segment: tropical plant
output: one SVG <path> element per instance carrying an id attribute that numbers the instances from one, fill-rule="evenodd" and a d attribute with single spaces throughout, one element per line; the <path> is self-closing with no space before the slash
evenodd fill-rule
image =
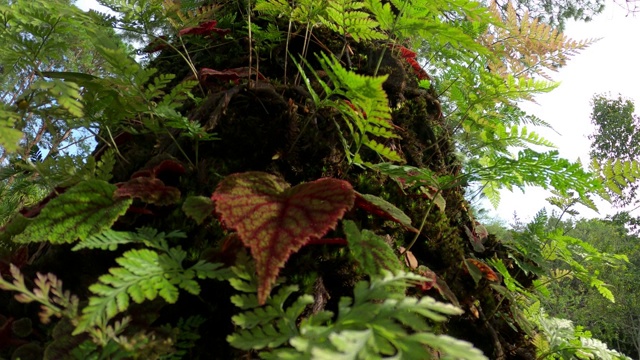
<path id="1" fill-rule="evenodd" d="M 481 359 L 534 354 L 534 324 L 525 317 L 523 298 L 533 293 L 556 261 L 611 299 L 603 282 L 577 259 L 582 255 L 607 264 L 620 258 L 596 251 L 577 239 L 536 227 L 513 242 L 498 242 L 468 209 L 463 184 L 480 184 L 495 202 L 497 189 L 535 185 L 556 189 L 560 197 L 575 192 L 585 204 L 591 192 L 603 191 L 601 182 L 578 164 L 559 158 L 557 152 L 535 152 L 530 145 L 552 146 L 528 128 L 545 122 L 525 114 L 516 104 L 555 87 L 555 83 L 534 78 L 587 46 L 589 42 L 573 42 L 528 17 L 500 19 L 495 10 L 474 1 L 369 0 L 360 2 L 259 0 L 254 3 L 104 1 L 117 15 L 84 13 L 66 3 L 20 2 L 1 8 L 7 20 L 33 12 L 36 22 L 6 20 L 14 36 L 6 38 L 8 50 L 33 42 L 35 49 L 53 49 L 74 33 L 88 37 L 90 52 L 100 59 L 95 72 L 59 67 L 40 69 L 30 87 L 17 89 L 19 98 L 35 98 L 39 117 L 58 121 L 62 130 L 79 129 L 94 135 L 98 145 L 90 155 L 63 153 L 45 158 L 11 142 L 22 134 L 12 126 L 32 105 L 5 106 L 6 122 L 0 132 L 0 145 L 22 156 L 5 169 L 14 175 L 3 184 L 15 207 L 4 212 L 0 287 L 18 294 L 0 299 L 7 318 L 0 333 L 0 348 L 14 357 L 28 351 L 44 359 L 161 358 L 367 358 L 371 357 Z M 11 323 L 33 316 L 14 302 L 40 302 L 41 332 L 15 331 Z M 149 42 L 138 52 L 121 38 Z M 19 185 L 32 180 L 40 192 L 29 192 Z M 59 28 L 60 38 L 43 36 Z M 33 56 L 10 60 L 29 64 Z M 516 158 L 509 153 L 515 145 L 521 152 Z M 48 25 L 34 26 L 44 15 Z M 139 63 L 133 54 L 147 54 Z"/>

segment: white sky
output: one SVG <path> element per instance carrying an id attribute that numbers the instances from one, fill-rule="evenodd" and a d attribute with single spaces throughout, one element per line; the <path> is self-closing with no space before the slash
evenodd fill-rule
<path id="1" fill-rule="evenodd" d="M 575 40 L 600 38 L 600 40 L 575 57 L 557 73 L 552 74 L 554 80 L 561 82 L 560 86 L 550 93 L 537 96 L 535 101 L 539 104 L 525 103 L 522 107 L 530 113 L 551 124 L 558 133 L 541 128 L 539 133 L 557 145 L 561 156 L 573 161 L 580 159 L 585 166 L 590 162 L 588 154 L 591 141 L 586 137 L 593 132 L 590 122 L 590 100 L 595 93 L 610 93 L 614 96 L 620 94 L 635 101 L 640 109 L 640 70 L 639 66 L 640 52 L 635 45 L 640 34 L 640 17 L 627 16 L 626 11 L 609 0 L 605 11 L 594 20 L 588 23 L 580 22 L 571 22 L 567 24 L 565 34 Z M 550 209 L 545 199 L 551 194 L 539 188 L 527 188 L 525 194 L 516 189 L 513 193 L 506 191 L 502 191 L 502 200 L 495 214 L 505 220 L 512 221 L 514 211 L 524 221 L 530 220 L 539 210 L 546 206 Z M 582 217 L 601 217 L 617 212 L 604 202 L 598 202 L 600 214 L 585 208 L 579 209 Z M 101 7 L 94 0 L 80 0 L 76 5 L 85 10 Z M 494 209 L 487 202 L 487 208 Z"/>
<path id="2" fill-rule="evenodd" d="M 609 2 L 604 12 L 590 23 L 572 22 L 567 25 L 565 34 L 574 40 L 600 38 L 602 39 L 569 61 L 568 65 L 552 76 L 556 80 L 561 82 L 560 86 L 550 93 L 535 97 L 538 105 L 530 103 L 523 104 L 524 109 L 551 124 L 560 135 L 549 131 L 540 131 L 540 133 L 557 145 L 561 156 L 573 161 L 579 158 L 585 166 L 590 162 L 589 153 L 590 142 L 587 136 L 592 133 L 590 118 L 591 109 L 590 100 L 595 93 L 610 93 L 614 96 L 620 95 L 633 99 L 640 108 L 640 67 L 639 69 L 640 51 L 636 46 L 637 37 L 640 33 L 640 17 L 626 16 L 626 11 L 618 6 Z M 547 205 L 545 198 L 551 194 L 539 188 L 527 188 L 525 195 L 519 189 L 512 193 L 505 190 L 502 194 L 502 200 L 497 210 L 499 216 L 508 221 L 512 220 L 514 210 L 522 220 L 529 220 L 542 208 Z M 599 203 L 600 215 L 586 208 L 579 209 L 582 217 L 598 217 L 616 213 L 605 202 Z"/>

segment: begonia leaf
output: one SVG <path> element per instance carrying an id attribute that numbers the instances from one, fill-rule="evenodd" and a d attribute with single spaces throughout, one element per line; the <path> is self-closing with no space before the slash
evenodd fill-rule
<path id="1" fill-rule="evenodd" d="M 335 227 L 338 221 L 354 203 L 354 190 L 348 182 L 330 178 L 325 178 L 291 187 L 283 180 L 273 175 L 262 172 L 246 172 L 229 175 L 220 182 L 212 197 L 216 204 L 216 210 L 225 226 L 236 230 L 242 242 L 249 248 L 256 263 L 256 270 L 259 282 L 258 297 L 260 304 L 264 304 L 281 269 L 292 253 L 296 252 L 311 238 L 319 238 Z"/>
<path id="2" fill-rule="evenodd" d="M 383 238 L 368 230 L 364 230 L 360 231 L 355 223 L 349 220 L 343 222 L 343 229 L 349 243 L 349 247 L 354 257 L 360 264 L 366 274 L 371 275 L 379 275 L 382 269 L 396 272 L 402 269 L 400 261 L 388 243 Z"/>
<path id="3" fill-rule="evenodd" d="M 473 247 L 475 252 L 482 252 L 486 249 L 483 244 L 488 236 L 488 232 L 486 228 L 476 221 L 472 229 L 471 229 L 465 225 L 464 229 Z"/>
<path id="4" fill-rule="evenodd" d="M 182 209 L 188 217 L 192 218 L 200 225 L 208 216 L 212 214 L 214 210 L 214 206 L 213 202 L 210 198 L 202 196 L 189 196 L 183 204 Z"/>
<path id="5" fill-rule="evenodd" d="M 135 177 L 126 182 L 117 184 L 118 188 L 114 194 L 114 198 L 140 198 L 144 203 L 153 204 L 161 206 L 174 204 L 180 201 L 181 192 L 177 188 L 165 185 L 163 181 L 159 179 L 150 177 Z"/>
<path id="6" fill-rule="evenodd" d="M 38 216 L 34 218 L 21 234 L 17 235 L 14 240 L 22 243 L 48 241 L 52 243 L 69 243 L 78 239 L 83 240 L 91 235 L 99 233 L 112 226 L 118 218 L 126 212 L 132 201 L 131 199 L 119 199 L 112 197 L 117 187 L 102 180 L 91 180 L 81 182 L 47 203 Z"/>

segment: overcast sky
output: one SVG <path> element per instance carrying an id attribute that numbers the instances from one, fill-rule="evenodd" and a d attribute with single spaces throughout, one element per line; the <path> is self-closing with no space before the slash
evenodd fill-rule
<path id="1" fill-rule="evenodd" d="M 590 142 L 587 136 L 593 132 L 590 122 L 590 100 L 594 94 L 609 93 L 614 96 L 620 94 L 635 101 L 640 100 L 640 62 L 636 36 L 640 35 L 640 16 L 627 15 L 627 11 L 610 0 L 604 12 L 591 22 L 571 22 L 567 24 L 565 34 L 574 40 L 589 39 L 601 39 L 571 59 L 567 66 L 552 74 L 554 80 L 561 82 L 560 86 L 550 93 L 536 96 L 537 104 L 527 103 L 522 104 L 524 109 L 551 124 L 558 133 L 544 129 L 538 132 L 558 146 L 561 156 L 573 161 L 579 159 L 586 165 L 590 162 L 588 154 Z M 527 188 L 525 195 L 517 189 L 513 193 L 506 191 L 502 192 L 502 200 L 495 213 L 505 220 L 510 221 L 515 210 L 522 220 L 528 220 L 543 207 L 547 206 L 546 197 L 550 196 L 549 192 L 536 188 Z M 590 217 L 598 217 L 617 212 L 603 202 L 599 202 L 600 214 L 585 208 L 581 209 L 581 216 Z M 77 5 L 83 9 L 96 8 L 97 4 L 94 0 L 80 0 Z M 486 207 L 493 209 L 490 204 Z"/>

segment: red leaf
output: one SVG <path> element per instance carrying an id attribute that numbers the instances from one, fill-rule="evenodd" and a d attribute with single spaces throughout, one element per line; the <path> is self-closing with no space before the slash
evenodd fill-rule
<path id="1" fill-rule="evenodd" d="M 147 177 L 156 178 L 160 177 L 165 174 L 176 175 L 183 175 L 185 172 L 184 166 L 180 162 L 173 160 L 168 159 L 163 161 L 154 167 L 140 170 L 131 175 L 130 179 L 141 177 Z"/>
<path id="2" fill-rule="evenodd" d="M 400 46 L 399 48 L 401 56 L 405 59 L 412 59 L 417 57 L 417 53 L 403 46 Z"/>
<path id="3" fill-rule="evenodd" d="M 162 50 L 168 46 L 167 43 L 167 37 L 165 36 L 161 36 L 154 38 L 150 43 L 141 50 L 141 52 L 146 53 L 154 53 Z"/>
<path id="4" fill-rule="evenodd" d="M 250 250 L 255 261 L 259 284 L 258 299 L 260 304 L 264 304 L 281 269 L 292 253 L 296 252 L 312 238 L 319 238 L 335 227 L 338 221 L 354 203 L 354 190 L 348 182 L 336 179 L 325 178 L 291 187 L 281 179 L 271 174 L 260 172 L 248 172 L 229 175 L 222 180 L 211 197 L 216 203 L 216 211 L 226 226 L 236 230 L 241 240 Z"/>
<path id="5" fill-rule="evenodd" d="M 210 76 L 223 81 L 233 81 L 237 83 L 241 78 L 249 78 L 250 75 L 254 75 L 261 80 L 267 79 L 261 74 L 255 70 L 248 67 L 241 67 L 237 68 L 226 69 L 221 71 L 213 69 L 207 68 L 201 68 L 199 72 L 199 77 L 201 81 L 205 81 Z"/>
<path id="6" fill-rule="evenodd" d="M 422 67 L 415 59 L 411 58 L 407 58 L 406 61 L 411 65 L 413 69 L 415 74 L 417 75 L 418 79 L 423 80 L 427 79 L 430 80 L 430 78 L 427 73 Z"/>
<path id="7" fill-rule="evenodd" d="M 424 282 L 419 284 L 418 287 L 423 291 L 427 291 L 434 287 L 437 287 L 437 274 L 427 267 L 423 265 L 419 265 L 417 269 L 417 273 L 422 276 L 428 279 Z"/>
<path id="8" fill-rule="evenodd" d="M 208 35 L 214 33 L 216 33 L 220 35 L 224 35 L 232 31 L 229 29 L 220 29 L 216 27 L 218 21 L 214 20 L 201 23 L 196 27 L 185 28 L 179 31 L 179 36 L 188 35 Z"/>
<path id="9" fill-rule="evenodd" d="M 179 202 L 181 194 L 178 188 L 165 185 L 161 180 L 150 177 L 136 177 L 126 182 L 116 184 L 118 188 L 113 195 L 115 199 L 122 198 L 137 198 L 148 204 L 153 204 L 161 206 L 174 204 Z"/>
<path id="10" fill-rule="evenodd" d="M 488 236 L 488 232 L 484 226 L 479 223 L 480 222 L 475 221 L 471 230 L 465 224 L 464 228 L 467 235 L 472 244 L 474 251 L 478 252 L 482 252 L 486 249 L 483 244 Z"/>
<path id="11" fill-rule="evenodd" d="M 500 281 L 500 279 L 490 266 L 483 262 L 479 260 L 469 258 L 465 260 L 467 268 L 470 272 L 474 270 L 470 267 L 472 266 L 478 270 L 487 280 L 496 282 Z"/>

